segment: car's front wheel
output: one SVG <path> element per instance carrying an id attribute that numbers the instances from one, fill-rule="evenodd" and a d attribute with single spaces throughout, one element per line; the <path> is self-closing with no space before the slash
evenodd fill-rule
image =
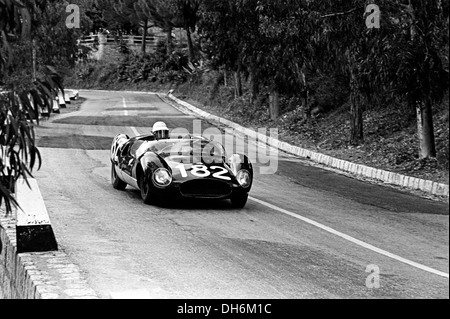
<path id="1" fill-rule="evenodd" d="M 111 169 L 111 183 L 114 189 L 120 190 L 123 191 L 126 189 L 127 185 L 127 183 L 123 182 L 118 176 L 115 167 L 115 166 L 112 162 Z"/>
<path id="2" fill-rule="evenodd" d="M 247 194 L 236 194 L 231 197 L 231 203 L 233 207 L 233 208 L 240 209 L 244 208 L 246 206 L 248 199 L 249 195 Z"/>
<path id="3" fill-rule="evenodd" d="M 152 203 L 153 199 L 151 195 L 151 188 L 146 178 L 145 177 L 140 179 L 140 185 L 139 185 L 141 193 L 141 196 L 144 202 L 144 203 L 148 205 Z"/>

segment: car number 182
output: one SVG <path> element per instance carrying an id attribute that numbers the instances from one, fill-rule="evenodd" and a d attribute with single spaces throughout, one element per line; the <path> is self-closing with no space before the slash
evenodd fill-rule
<path id="1" fill-rule="evenodd" d="M 232 179 L 229 177 L 224 175 L 228 174 L 228 172 L 225 168 L 218 166 L 213 166 L 208 168 L 207 166 L 203 165 L 193 165 L 191 169 L 189 171 L 193 176 L 201 178 L 208 178 L 206 177 L 212 176 L 215 178 L 229 181 Z M 176 168 L 180 170 L 181 175 L 184 179 L 188 177 L 188 172 L 186 169 L 185 165 L 180 165 L 176 167 Z"/>

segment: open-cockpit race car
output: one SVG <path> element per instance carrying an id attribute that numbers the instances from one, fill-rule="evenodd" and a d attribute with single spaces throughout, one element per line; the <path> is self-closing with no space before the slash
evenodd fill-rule
<path id="1" fill-rule="evenodd" d="M 218 199 L 230 199 L 233 208 L 242 208 L 246 205 L 253 182 L 253 168 L 247 156 L 237 154 L 227 157 L 224 148 L 221 144 L 202 137 L 189 137 L 178 139 L 167 139 L 159 140 L 152 134 L 131 138 L 121 133 L 114 138 L 111 149 L 111 183 L 116 190 L 124 190 L 128 185 L 139 190 L 143 200 L 146 204 L 157 203 L 177 198 Z"/>

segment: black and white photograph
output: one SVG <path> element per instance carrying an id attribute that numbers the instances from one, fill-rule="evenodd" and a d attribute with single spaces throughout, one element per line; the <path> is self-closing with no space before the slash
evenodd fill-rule
<path id="1" fill-rule="evenodd" d="M 0 306 L 19 308 L 19 300 L 89 301 L 137 301 L 159 317 L 286 318 L 308 308 L 308 301 L 369 300 L 449 300 L 449 0 L 0 0 Z M 315 303 L 312 312 L 318 314 L 338 309 Z"/>

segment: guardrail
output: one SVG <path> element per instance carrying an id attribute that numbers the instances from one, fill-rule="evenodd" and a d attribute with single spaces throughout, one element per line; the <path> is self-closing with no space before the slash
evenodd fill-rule
<path id="1" fill-rule="evenodd" d="M 88 45 L 92 45 L 97 44 L 101 45 L 118 43 L 119 38 L 111 35 L 92 35 L 83 37 L 79 40 L 79 44 Z M 143 36 L 127 35 L 122 36 L 122 41 L 130 45 L 141 45 L 143 41 Z M 150 44 L 154 43 L 161 37 L 155 36 L 146 36 L 146 42 Z"/>

